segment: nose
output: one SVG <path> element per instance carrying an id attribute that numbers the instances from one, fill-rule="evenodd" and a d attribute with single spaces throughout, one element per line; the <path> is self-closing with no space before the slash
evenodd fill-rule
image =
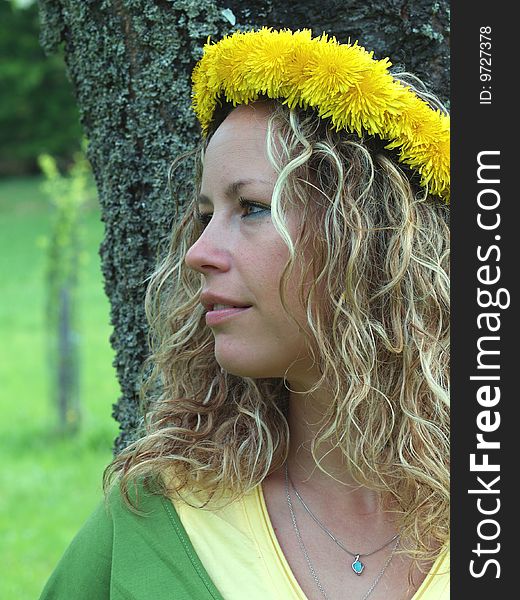
<path id="1" fill-rule="evenodd" d="M 200 236 L 197 240 L 188 250 L 185 256 L 185 264 L 189 268 L 202 273 L 207 274 L 213 271 L 225 271 L 229 269 L 230 265 L 229 238 L 222 229 L 217 224 L 214 217 L 205 228 Z"/>

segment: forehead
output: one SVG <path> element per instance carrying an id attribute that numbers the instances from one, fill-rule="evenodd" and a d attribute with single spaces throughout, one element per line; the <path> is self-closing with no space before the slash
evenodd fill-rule
<path id="1" fill-rule="evenodd" d="M 264 102 L 255 102 L 245 105 L 239 105 L 232 110 L 226 117 L 215 131 L 211 139 L 222 137 L 236 129 L 253 129 L 266 131 L 267 127 L 267 122 L 273 111 L 271 104 Z"/>
<path id="2" fill-rule="evenodd" d="M 216 130 L 209 142 L 204 155 L 203 163 L 202 192 L 211 195 L 211 189 L 218 185 L 227 187 L 235 181 L 240 181 L 258 178 L 274 182 L 276 178 L 274 170 L 268 159 L 266 140 L 268 122 L 271 112 L 265 105 L 259 104 L 240 106 L 233 110 Z"/>
<path id="3" fill-rule="evenodd" d="M 221 190 L 217 190 L 219 196 L 221 191 L 225 199 L 234 200 L 242 193 L 244 189 L 249 193 L 253 192 L 253 196 L 256 192 L 264 197 L 266 193 L 271 193 L 273 183 L 267 180 L 254 178 L 252 179 L 248 179 L 232 180 L 225 186 Z M 213 205 L 213 200 L 202 190 L 198 197 L 197 202 L 199 208 L 204 205 L 210 206 Z"/>

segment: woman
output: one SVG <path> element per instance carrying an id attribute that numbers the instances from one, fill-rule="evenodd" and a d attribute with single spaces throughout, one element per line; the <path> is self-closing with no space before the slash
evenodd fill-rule
<path id="1" fill-rule="evenodd" d="M 169 253 L 152 278 L 147 296 L 147 312 L 153 332 L 149 376 L 142 393 L 147 402 L 144 435 L 113 460 L 104 477 L 108 508 L 100 507 L 73 541 L 47 585 L 41 598 L 62 598 L 74 588 L 75 598 L 274 598 L 287 599 L 350 598 L 434 600 L 448 598 L 448 353 L 449 301 L 448 282 L 449 117 L 430 106 L 413 89 L 388 73 L 388 60 L 377 61 L 362 48 L 299 32 L 263 30 L 233 35 L 207 47 L 194 72 L 194 107 L 203 132 L 195 194 L 174 232 Z"/>

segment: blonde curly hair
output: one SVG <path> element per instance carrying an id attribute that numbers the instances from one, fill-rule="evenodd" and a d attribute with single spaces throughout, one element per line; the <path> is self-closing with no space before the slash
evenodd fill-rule
<path id="1" fill-rule="evenodd" d="M 268 156 L 278 175 L 271 206 L 272 221 L 290 251 L 280 283 L 280 293 L 284 309 L 287 283 L 305 248 L 312 248 L 312 258 L 301 271 L 302 282 L 312 273 L 313 285 L 299 296 L 306 309 L 310 345 L 322 375 L 313 390 L 326 383 L 332 391 L 331 401 L 312 444 L 312 453 L 320 469 L 319 447 L 340 447 L 356 480 L 392 500 L 397 509 L 401 540 L 408 540 L 407 552 L 418 561 L 432 560 L 449 537 L 449 208 L 415 185 L 414 177 L 376 140 L 334 131 L 311 110 L 292 110 L 272 100 L 267 139 Z M 135 510 L 128 495 L 128 484 L 142 478 L 153 492 L 186 501 L 184 489 L 199 495 L 205 508 L 226 489 L 228 502 L 240 497 L 285 463 L 289 445 L 287 382 L 283 379 L 256 379 L 236 376 L 221 369 L 214 356 L 214 338 L 204 319 L 204 310 L 199 301 L 203 276 L 184 265 L 185 253 L 201 234 L 202 226 L 195 216 L 204 156 L 204 144 L 196 151 L 196 185 L 182 217 L 177 220 L 167 254 L 150 279 L 145 305 L 150 327 L 151 354 L 145 364 L 141 392 L 142 436 L 116 456 L 102 475 L 106 495 L 118 483 L 127 506 Z M 285 217 L 290 210 L 300 218 L 298 239 L 292 241 Z M 176 479 L 167 481 L 162 474 L 174 469 Z"/>

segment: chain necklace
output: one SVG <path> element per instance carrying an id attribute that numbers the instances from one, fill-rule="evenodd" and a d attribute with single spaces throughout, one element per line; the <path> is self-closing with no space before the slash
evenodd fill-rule
<path id="1" fill-rule="evenodd" d="M 325 591 L 321 583 L 311 562 L 298 527 L 289 490 L 289 480 L 287 464 L 285 466 L 285 483 L 286 495 L 293 525 L 297 538 L 300 547 L 308 565 L 311 574 L 318 588 L 325 599 L 329 600 L 329 597 Z M 390 554 L 374 581 L 361 600 L 366 600 L 375 588 L 378 583 L 383 576 L 392 559 L 399 544 L 400 538 L 398 534 L 396 540 L 396 541 Z"/>
<path id="2" fill-rule="evenodd" d="M 354 552 L 346 548 L 330 531 L 309 508 L 302 498 L 288 474 L 288 467 L 286 462 L 285 467 L 286 475 L 291 484 L 294 491 L 298 499 L 306 511 L 318 525 L 339 547 L 354 558 L 354 560 L 351 565 L 352 570 L 358 575 L 361 575 L 365 568 L 365 564 L 360 559 L 360 557 L 368 557 L 380 551 L 399 538 L 399 533 L 395 534 L 392 538 L 376 549 L 370 552 L 364 553 Z"/>

